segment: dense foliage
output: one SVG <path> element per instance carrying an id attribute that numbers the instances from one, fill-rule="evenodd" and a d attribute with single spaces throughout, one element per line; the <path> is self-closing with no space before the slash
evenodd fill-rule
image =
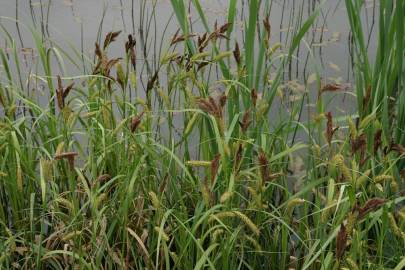
<path id="1" fill-rule="evenodd" d="M 226 20 L 215 24 L 208 22 L 198 0 L 190 2 L 205 28 L 205 33 L 193 33 L 189 19 L 187 1 L 171 0 L 180 30 L 162 46 L 162 58 L 153 63 L 147 63 L 147 78 L 139 77 L 138 51 L 146 52 L 134 34 L 122 41 L 123 33 L 109 32 L 95 47 L 94 61 L 84 63 L 92 70 L 72 78 L 63 74 L 66 62 L 82 61 L 81 55 L 67 55 L 57 43 L 43 42 L 41 35 L 32 29 L 38 61 L 26 80 L 22 74 L 16 42 L 3 26 L 4 35 L 12 49 L 8 51 L 1 49 L 0 102 L 0 267 L 30 269 L 302 269 L 402 269 L 405 265 L 405 237 L 404 178 L 405 134 L 404 47 L 405 5 L 403 1 L 379 1 L 378 45 L 375 62 L 370 61 L 359 14 L 364 7 L 363 0 L 345 0 L 353 37 L 355 92 L 359 114 L 336 118 L 324 101 L 326 94 L 349 91 L 339 84 L 324 84 L 315 64 L 313 78 L 305 78 L 302 99 L 292 101 L 282 93 L 286 86 L 285 71 L 309 29 L 319 14 L 319 9 L 295 27 L 287 45 L 270 43 L 271 29 L 268 14 L 270 1 L 249 0 L 243 34 L 236 33 L 237 0 L 230 0 Z M 121 46 L 124 53 L 120 58 L 111 57 L 108 50 L 112 44 Z M 299 117 L 309 104 L 315 105 L 306 121 Z M 310 91 L 317 91 L 314 100 Z"/>

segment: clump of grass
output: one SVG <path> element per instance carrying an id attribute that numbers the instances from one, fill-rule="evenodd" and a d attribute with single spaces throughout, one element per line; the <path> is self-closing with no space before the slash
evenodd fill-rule
<path id="1" fill-rule="evenodd" d="M 167 42 L 162 59 L 153 63 L 147 60 L 147 79 L 138 73 L 136 35 L 130 34 L 122 47 L 123 57 L 109 58 L 110 44 L 121 44 L 120 31 L 111 31 L 95 45 L 95 62 L 90 64 L 91 73 L 73 77 L 56 73 L 51 69 L 52 51 L 58 51 L 56 44 L 46 45 L 33 33 L 42 66 L 37 65 L 32 79 L 47 90 L 46 106 L 26 92 L 19 71 L 15 77 L 10 70 L 18 65 L 19 57 L 8 58 L 0 47 L 0 55 L 6 76 L 0 77 L 1 118 L 0 123 L 0 264 L 1 268 L 44 269 L 146 269 L 241 269 L 283 269 L 400 268 L 404 261 L 404 216 L 403 171 L 404 145 L 398 130 L 402 114 L 393 115 L 378 103 L 381 88 L 399 99 L 396 109 L 400 112 L 402 92 L 390 89 L 401 86 L 403 46 L 403 22 L 399 20 L 405 6 L 400 0 L 390 6 L 386 0 L 381 3 L 381 27 L 390 29 L 386 37 L 382 28 L 378 58 L 385 66 L 376 65 L 376 71 L 371 75 L 367 52 L 363 45 L 361 28 L 356 16 L 361 10 L 363 1 L 346 1 L 354 37 L 360 61 L 355 71 L 359 116 L 358 124 L 350 116 L 336 118 L 323 103 L 323 94 L 317 97 L 318 118 L 302 122 L 296 120 L 305 105 L 304 100 L 289 103 L 287 116 L 278 121 L 268 113 L 277 102 L 286 102 L 278 93 L 294 54 L 320 11 L 320 7 L 294 30 L 292 38 L 285 48 L 270 42 L 272 28 L 269 21 L 271 1 L 248 1 L 243 40 L 239 40 L 236 25 L 238 1 L 230 0 L 225 21 L 209 24 L 199 0 L 191 1 L 188 8 L 183 0 L 171 0 L 180 30 Z M 205 29 L 203 33 L 194 33 L 187 9 L 195 10 Z M 304 130 L 308 139 L 305 144 L 295 142 L 295 133 Z M 341 90 L 339 85 L 319 86 L 319 93 Z M 139 37 L 143 56 L 147 56 L 147 43 L 143 32 Z M 301 170 L 297 165 L 302 151 L 305 161 Z M 392 80 L 385 84 L 380 81 L 389 73 Z M 363 104 L 365 89 L 371 89 Z M 395 129 L 396 138 L 388 136 Z M 146 1 L 140 1 L 145 12 Z M 365 88 L 367 82 L 372 82 L 371 88 Z"/>

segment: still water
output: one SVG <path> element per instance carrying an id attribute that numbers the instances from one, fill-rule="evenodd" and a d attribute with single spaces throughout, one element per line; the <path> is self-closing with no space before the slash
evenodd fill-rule
<path id="1" fill-rule="evenodd" d="M 0 40 L 0 45 L 6 52 L 11 45 L 5 37 L 7 33 L 15 40 L 18 52 L 25 55 L 26 64 L 22 67 L 27 74 L 32 73 L 37 55 L 30 28 L 40 34 L 44 43 L 57 44 L 61 51 L 73 56 L 75 65 L 65 58 L 64 69 L 58 71 L 68 78 L 91 72 L 90 65 L 94 58 L 94 43 L 102 40 L 107 32 L 120 30 L 124 32 L 112 46 L 108 54 L 119 57 L 124 54 L 123 44 L 127 34 L 132 34 L 138 39 L 138 64 L 140 81 L 144 88 L 147 75 L 146 62 L 150 63 L 151 69 L 156 69 L 155 65 L 166 51 L 173 35 L 178 29 L 178 24 L 169 0 L 160 0 L 30 0 L 20 1 L 0 0 L 0 24 L 4 27 Z M 315 8 L 321 4 L 320 15 L 298 50 L 291 65 L 284 78 L 295 86 L 299 97 L 302 83 L 314 70 L 315 65 L 320 67 L 319 71 L 323 81 L 349 84 L 352 82 L 351 71 L 352 64 L 350 34 L 344 1 L 340 0 L 270 0 L 270 23 L 272 27 L 271 42 L 286 44 L 291 35 L 291 29 L 303 23 L 308 16 L 312 14 Z M 216 21 L 220 26 L 226 21 L 228 0 L 201 0 L 201 4 L 207 15 L 211 28 Z M 378 0 L 366 0 L 366 8 L 362 16 L 369 44 L 370 55 L 375 50 L 374 41 Z M 331 106 L 335 111 L 355 112 L 354 102 L 345 94 L 340 97 L 331 98 Z M 197 33 L 205 31 L 193 6 L 189 4 L 189 18 L 193 25 L 193 31 Z M 243 19 L 247 17 L 246 1 L 239 1 L 237 29 L 236 33 L 243 33 Z M 233 39 L 243 41 L 243 34 L 236 34 Z M 257 15 L 261 16 L 263 11 L 259 10 Z M 54 62 L 56 70 L 60 69 Z M 347 91 L 352 91 L 352 85 Z"/>

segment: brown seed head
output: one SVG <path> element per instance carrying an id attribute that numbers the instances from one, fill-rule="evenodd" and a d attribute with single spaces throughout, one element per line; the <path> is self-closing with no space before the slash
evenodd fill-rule
<path id="1" fill-rule="evenodd" d="M 359 219 L 360 219 L 364 218 L 367 214 L 375 210 L 385 203 L 385 200 L 381 198 L 375 198 L 368 200 L 363 207 L 359 208 L 358 213 L 359 211 Z"/>
<path id="2" fill-rule="evenodd" d="M 199 52 L 203 52 L 203 50 L 204 50 L 208 43 L 206 42 L 207 40 L 207 33 L 205 33 L 201 36 L 198 36 L 198 39 L 197 40 Z"/>
<path id="3" fill-rule="evenodd" d="M 271 33 L 271 27 L 269 19 L 269 15 L 268 14 L 264 20 L 263 19 L 263 24 L 267 34 L 267 39 L 270 39 Z"/>
<path id="4" fill-rule="evenodd" d="M 227 100 L 227 97 L 224 92 L 220 97 L 219 100 L 219 104 L 221 108 L 224 108 L 226 104 Z"/>
<path id="5" fill-rule="evenodd" d="M 106 36 L 104 40 L 103 48 L 104 50 L 113 42 L 114 42 L 121 32 L 122 31 L 118 31 L 114 32 L 109 32 Z"/>
<path id="6" fill-rule="evenodd" d="M 219 119 L 222 119 L 222 112 L 223 108 L 220 106 L 223 105 L 224 107 L 226 100 L 226 96 L 222 95 L 220 99 L 218 105 L 217 103 L 214 99 L 214 98 L 210 96 L 206 99 L 202 98 L 197 99 L 197 103 L 200 109 L 209 114 L 210 114 Z"/>
<path id="7" fill-rule="evenodd" d="M 260 172 L 263 184 L 264 184 L 270 180 L 269 177 L 270 173 L 269 172 L 269 163 L 265 153 L 262 149 L 260 149 L 258 157 L 258 161 L 260 168 Z"/>
<path id="8" fill-rule="evenodd" d="M 103 54 L 98 43 L 95 43 L 95 52 L 96 56 L 100 59 L 103 58 Z"/>
<path id="9" fill-rule="evenodd" d="M 131 62 L 132 65 L 135 70 L 136 68 L 136 40 L 132 37 L 131 33 L 129 36 L 128 34 L 128 40 L 125 45 L 125 47 L 127 54 L 129 54 Z"/>
<path id="10" fill-rule="evenodd" d="M 336 239 L 336 256 L 338 260 L 341 260 L 344 254 L 346 248 L 347 242 L 347 232 L 345 227 L 343 223 L 342 223 Z"/>
<path id="11" fill-rule="evenodd" d="M 405 147 L 400 144 L 395 143 L 391 143 L 390 150 L 394 150 L 394 151 L 398 152 L 399 155 L 404 156 L 405 156 Z"/>
<path id="12" fill-rule="evenodd" d="M 67 96 L 73 87 L 74 85 L 74 81 L 65 88 L 63 87 L 61 78 L 58 74 L 57 78 L 58 82 L 57 90 L 56 88 L 57 103 L 60 110 L 64 108 L 65 106 L 65 100 Z"/>
<path id="13" fill-rule="evenodd" d="M 331 145 L 332 139 L 335 132 L 337 131 L 338 127 L 334 128 L 333 127 L 333 123 L 332 114 L 331 112 L 327 112 L 326 115 L 327 119 L 326 136 L 328 144 Z"/>
<path id="14" fill-rule="evenodd" d="M 366 94 L 363 99 L 363 108 L 366 108 L 367 107 L 370 100 L 372 90 L 372 86 L 370 85 L 369 85 L 366 90 Z"/>
<path id="15" fill-rule="evenodd" d="M 144 114 L 144 112 L 143 112 L 138 115 L 132 118 L 131 122 L 130 127 L 131 132 L 134 133 L 138 126 L 140 125 L 142 117 Z"/>
<path id="16" fill-rule="evenodd" d="M 226 23 L 220 27 L 218 31 L 221 35 L 222 34 L 224 33 L 229 29 L 232 24 L 233 23 Z"/>
<path id="17" fill-rule="evenodd" d="M 156 71 L 152 77 L 152 78 L 149 79 L 147 85 L 147 92 L 149 92 L 154 87 L 155 83 L 158 79 L 158 71 Z"/>
<path id="18" fill-rule="evenodd" d="M 258 96 L 257 90 L 253 88 L 251 91 L 251 98 L 253 106 L 256 107 Z"/>
<path id="19" fill-rule="evenodd" d="M 96 182 L 103 183 L 111 179 L 111 175 L 107 174 L 103 174 L 103 175 L 98 176 L 96 180 Z"/>
<path id="20" fill-rule="evenodd" d="M 67 159 L 69 163 L 71 169 L 73 170 L 74 168 L 74 163 L 75 157 L 79 154 L 76 152 L 66 152 L 55 155 L 54 158 L 56 160 Z"/>
<path id="21" fill-rule="evenodd" d="M 241 61 L 240 49 L 239 48 L 238 42 L 235 42 L 235 47 L 233 51 L 233 55 L 237 64 L 240 65 Z"/>
<path id="22" fill-rule="evenodd" d="M 236 152 L 235 157 L 234 163 L 234 167 L 237 172 L 239 172 L 239 168 L 241 160 L 242 160 L 242 156 L 243 148 L 241 143 L 240 143 Z"/>
<path id="23" fill-rule="evenodd" d="M 241 129 L 243 133 L 247 133 L 246 132 L 252 122 L 251 118 L 250 117 L 250 109 L 248 109 L 248 111 L 247 109 L 243 115 L 242 120 L 240 123 Z"/>
<path id="24" fill-rule="evenodd" d="M 373 149 L 374 155 L 378 153 L 377 152 L 380 147 L 382 143 L 382 138 L 381 140 L 382 134 L 382 129 L 380 129 L 375 133 L 374 138 L 374 145 Z"/>
<path id="25" fill-rule="evenodd" d="M 354 155 L 356 152 L 360 150 L 360 152 L 364 152 L 366 147 L 367 142 L 366 137 L 366 136 L 364 133 L 359 136 L 353 141 L 351 141 L 352 154 L 353 153 Z"/>

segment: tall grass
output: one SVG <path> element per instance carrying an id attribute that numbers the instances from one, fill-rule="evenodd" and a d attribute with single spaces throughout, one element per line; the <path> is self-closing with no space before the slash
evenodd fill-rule
<path id="1" fill-rule="evenodd" d="M 25 80 L 22 74 L 17 49 L 11 35 L 3 28 L 14 53 L 0 49 L 2 65 L 0 85 L 0 264 L 1 268 L 44 269 L 310 269 L 401 269 L 405 262 L 405 223 L 402 160 L 405 155 L 402 128 L 404 95 L 402 89 L 403 23 L 400 17 L 405 7 L 400 0 L 394 5 L 380 1 L 380 36 L 376 64 L 369 60 L 359 19 L 363 1 L 345 1 L 357 50 L 355 74 L 359 116 L 357 125 L 352 117 L 334 118 L 323 101 L 323 93 L 333 88 L 321 86 L 318 73 L 317 115 L 306 122 L 296 121 L 305 105 L 304 99 L 289 103 L 287 112 L 277 105 L 286 102 L 280 92 L 285 83 L 284 74 L 306 34 L 317 19 L 321 5 L 303 22 L 296 25 L 286 45 L 270 43 L 271 27 L 268 19 L 272 1 L 248 1 L 242 39 L 236 23 L 237 13 L 244 1 L 230 0 L 224 21 L 209 22 L 200 1 L 171 0 L 171 4 L 180 30 L 155 52 L 156 60 L 147 63 L 147 79 L 143 79 L 137 58 L 146 56 L 151 44 L 147 34 L 133 35 L 123 38 L 121 32 L 109 32 L 95 46 L 94 60 L 86 69 L 91 73 L 74 76 L 62 74 L 50 64 L 56 60 L 63 68 L 63 57 L 81 64 L 82 55 L 67 55 L 56 42 L 44 43 L 37 32 L 32 30 L 39 62 Z M 206 32 L 195 34 L 189 15 L 189 8 L 198 15 Z M 121 58 L 110 58 L 109 49 L 112 42 L 122 44 Z M 297 131 L 306 134 L 307 142 L 293 142 Z M 153 17 L 140 19 L 143 30 L 149 29 Z M 382 99 L 387 95 L 396 100 L 395 107 Z M 363 102 L 368 88 L 371 101 Z M 140 4 L 146 17 L 146 0 Z M 394 132 L 396 143 L 391 143 L 390 132 Z"/>
<path id="2" fill-rule="evenodd" d="M 379 26 L 376 55 L 374 63 L 369 60 L 361 21 L 358 19 L 361 15 L 364 3 L 360 1 L 346 1 L 350 24 L 352 29 L 356 49 L 355 58 L 356 62 L 355 69 L 357 87 L 356 88 L 359 112 L 359 117 L 364 118 L 370 115 L 374 115 L 380 122 L 387 140 L 393 139 L 398 144 L 405 144 L 404 129 L 405 124 L 404 119 L 404 93 L 403 89 L 404 85 L 403 80 L 404 70 L 403 66 L 404 44 L 404 23 L 403 18 L 405 11 L 405 4 L 401 1 L 381 1 L 379 8 Z M 399 170 L 403 169 L 404 165 L 401 160 Z M 376 132 L 374 128 L 370 133 Z"/>

